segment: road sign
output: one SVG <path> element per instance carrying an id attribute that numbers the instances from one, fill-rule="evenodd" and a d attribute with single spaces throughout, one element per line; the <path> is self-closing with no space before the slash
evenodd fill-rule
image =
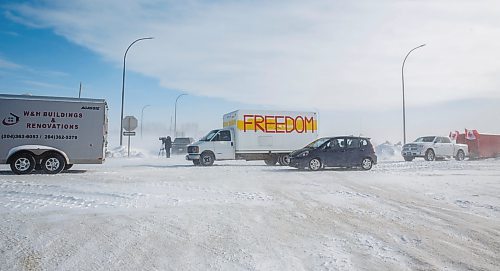
<path id="1" fill-rule="evenodd" d="M 123 129 L 128 132 L 132 131 L 136 129 L 138 124 L 138 120 L 133 116 L 126 116 L 123 120 Z"/>
<path id="2" fill-rule="evenodd" d="M 135 136 L 136 134 L 136 132 L 123 132 L 123 136 Z"/>

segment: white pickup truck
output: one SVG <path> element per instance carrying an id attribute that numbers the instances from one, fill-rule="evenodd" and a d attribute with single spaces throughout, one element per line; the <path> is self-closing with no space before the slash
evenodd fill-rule
<path id="1" fill-rule="evenodd" d="M 453 157 L 457 160 L 460 161 L 464 160 L 467 155 L 468 157 L 468 146 L 465 144 L 457 144 L 452 142 L 449 137 L 433 136 L 425 136 L 417 139 L 413 142 L 404 145 L 402 149 L 402 155 L 406 161 L 412 161 L 416 157 L 423 157 L 427 161 L 433 161 L 437 159 L 449 158 Z"/>

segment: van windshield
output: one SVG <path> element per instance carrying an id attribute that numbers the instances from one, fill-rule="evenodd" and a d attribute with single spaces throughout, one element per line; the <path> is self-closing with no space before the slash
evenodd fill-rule
<path id="1" fill-rule="evenodd" d="M 209 141 L 216 135 L 219 130 L 213 130 L 211 131 L 205 136 L 200 139 L 200 141 Z"/>
<path id="2" fill-rule="evenodd" d="M 321 138 L 319 139 L 318 139 L 314 141 L 306 146 L 304 147 L 307 148 L 314 148 L 314 149 L 319 147 L 323 144 L 329 140 L 331 139 L 329 138 Z"/>

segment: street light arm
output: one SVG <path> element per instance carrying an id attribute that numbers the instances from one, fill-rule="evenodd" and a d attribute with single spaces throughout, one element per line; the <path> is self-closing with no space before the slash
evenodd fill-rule
<path id="1" fill-rule="evenodd" d="M 178 137 L 177 136 L 176 131 L 176 118 L 177 104 L 178 100 L 180 97 L 188 95 L 189 94 L 182 94 L 178 95 L 175 102 L 174 111 L 174 138 Z"/>
<path id="2" fill-rule="evenodd" d="M 406 127 L 405 106 L 405 98 L 404 79 L 404 68 L 406 60 L 411 53 L 412 52 L 417 49 L 422 47 L 426 45 L 427 44 L 423 44 L 421 45 L 416 47 L 410 50 L 405 57 L 403 62 L 401 70 L 402 80 L 402 94 L 403 114 L 403 144 L 406 144 Z"/>
<path id="3" fill-rule="evenodd" d="M 123 60 L 123 65 L 122 82 L 122 86 L 121 105 L 121 110 L 120 131 L 120 146 L 122 146 L 122 134 L 124 106 L 124 97 L 125 79 L 126 59 L 127 54 L 130 48 L 137 42 L 143 40 L 153 39 L 153 37 L 144 37 L 146 38 L 141 38 L 134 41 L 129 45 L 125 52 Z"/>

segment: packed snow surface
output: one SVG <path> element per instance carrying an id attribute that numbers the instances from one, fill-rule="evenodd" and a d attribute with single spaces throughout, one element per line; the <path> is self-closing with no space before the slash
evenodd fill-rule
<path id="1" fill-rule="evenodd" d="M 427 162 L 422 160 L 412 162 L 382 161 L 370 171 L 339 169 L 310 172 L 284 167 L 269 167 L 260 162 L 218 162 L 212 167 L 196 167 L 179 156 L 171 158 L 109 158 L 104 165 L 78 165 L 66 172 L 56 175 L 35 174 L 27 176 L 14 176 L 4 164 L 0 169 L 0 270 L 390 270 L 500 270 L 500 160 Z"/>

